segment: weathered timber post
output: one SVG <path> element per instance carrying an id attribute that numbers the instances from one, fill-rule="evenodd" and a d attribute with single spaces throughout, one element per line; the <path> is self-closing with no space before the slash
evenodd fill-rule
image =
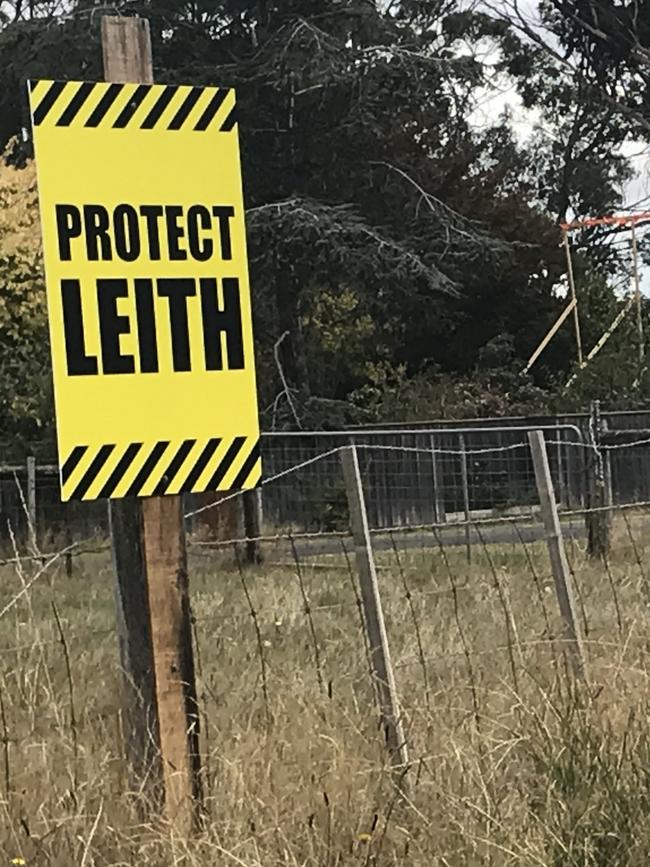
<path id="1" fill-rule="evenodd" d="M 558 603 L 563 621 L 565 637 L 575 675 L 581 678 L 585 676 L 585 666 L 582 634 L 576 611 L 573 583 L 566 555 L 543 433 L 542 431 L 531 431 L 528 436 L 531 450 L 542 517 L 546 533 L 546 539 Z"/>
<path id="2" fill-rule="evenodd" d="M 608 556 L 610 548 L 610 522 L 605 508 L 608 504 L 607 499 L 606 467 L 602 449 L 603 429 L 599 401 L 593 401 L 591 405 L 588 440 L 590 447 L 587 452 L 586 466 L 587 472 L 586 486 L 587 490 L 587 511 L 585 517 L 587 536 L 587 549 L 590 557 L 603 559 Z"/>
<path id="3" fill-rule="evenodd" d="M 260 539 L 262 532 L 262 488 L 255 488 L 244 492 L 242 496 L 243 501 L 244 523 L 246 542 L 246 561 L 250 564 L 260 565 L 263 561 L 263 557 Z"/>
<path id="4" fill-rule="evenodd" d="M 352 445 L 341 450 L 341 455 L 359 578 L 365 629 L 367 636 L 373 675 L 375 683 L 381 721 L 392 763 L 397 769 L 406 770 L 408 763 L 408 755 L 402 723 L 400 717 L 394 677 L 374 559 L 356 446 Z"/>
<path id="5" fill-rule="evenodd" d="M 136 499 L 111 500 L 109 507 L 116 580 L 115 591 L 124 693 L 123 730 L 132 766 L 140 778 L 153 780 L 153 791 L 162 795 L 166 815 L 177 831 L 187 834 L 198 819 L 200 804 L 198 723 L 182 499 L 179 495 Z M 102 45 L 105 80 L 113 82 L 151 83 L 153 79 L 151 48 L 148 21 L 139 17 L 102 17 Z"/>

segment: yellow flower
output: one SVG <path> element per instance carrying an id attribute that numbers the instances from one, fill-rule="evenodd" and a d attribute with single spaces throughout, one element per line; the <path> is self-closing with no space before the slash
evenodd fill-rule
<path id="1" fill-rule="evenodd" d="M 362 843 L 366 843 L 370 842 L 372 838 L 371 834 L 363 832 L 358 835 L 358 841 Z"/>
<path id="2" fill-rule="evenodd" d="M 11 860 L 11 864 L 14 865 L 26 865 L 26 862 L 24 858 L 20 857 L 16 857 Z"/>

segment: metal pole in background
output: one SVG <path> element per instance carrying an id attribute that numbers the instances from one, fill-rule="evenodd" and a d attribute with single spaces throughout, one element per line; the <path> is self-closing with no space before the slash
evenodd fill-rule
<path id="1" fill-rule="evenodd" d="M 441 486 L 441 476 L 439 464 L 439 456 L 436 449 L 434 434 L 430 434 L 430 442 L 432 465 L 433 506 L 434 523 L 442 523 L 446 521 L 444 501 L 444 493 Z"/>
<path id="2" fill-rule="evenodd" d="M 559 496 L 560 502 L 565 502 L 568 500 L 567 487 L 564 469 L 563 449 L 564 447 L 561 439 L 559 421 L 557 425 L 556 442 L 557 475 L 559 487 Z"/>
<path id="3" fill-rule="evenodd" d="M 36 551 L 37 543 L 37 535 L 36 522 L 37 518 L 36 509 L 36 460 L 34 456 L 29 456 L 26 461 L 27 483 L 27 509 L 29 525 L 29 536 L 32 547 Z"/>
<path id="4" fill-rule="evenodd" d="M 642 314 L 642 307 L 638 261 L 638 253 L 635 223 L 633 220 L 631 229 L 632 243 L 633 267 L 633 276 L 634 280 L 637 321 L 638 353 L 639 357 L 639 374 L 643 364 L 645 351 Z"/>
<path id="5" fill-rule="evenodd" d="M 612 455 L 611 450 L 602 449 L 601 452 L 603 464 L 604 484 L 604 501 L 606 505 L 613 506 L 613 487 L 612 464 Z M 602 419 L 601 426 L 601 445 L 606 443 L 609 425 L 606 419 Z M 614 516 L 613 511 L 607 511 L 605 514 L 610 533 L 613 525 Z"/>
<path id="6" fill-rule="evenodd" d="M 470 507 L 469 488 L 467 458 L 464 435 L 459 434 L 459 445 L 461 465 L 461 477 L 465 523 L 465 532 L 467 559 L 468 563 L 471 563 L 471 540 L 470 517 Z"/>

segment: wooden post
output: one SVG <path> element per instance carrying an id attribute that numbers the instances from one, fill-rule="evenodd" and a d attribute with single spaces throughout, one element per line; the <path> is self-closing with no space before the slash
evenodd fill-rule
<path id="1" fill-rule="evenodd" d="M 408 755 L 403 728 L 399 713 L 397 696 L 374 559 L 356 447 L 352 445 L 342 449 L 341 455 L 359 578 L 365 627 L 369 645 L 373 677 L 375 681 L 381 721 L 393 765 L 405 771 L 408 764 Z"/>
<path id="2" fill-rule="evenodd" d="M 557 332 L 571 312 L 576 309 L 577 302 L 574 296 L 559 316 L 544 337 L 530 357 L 523 372 L 527 374 L 553 337 Z"/>
<path id="3" fill-rule="evenodd" d="M 532 431 L 528 434 L 538 493 L 557 598 L 564 625 L 564 629 L 573 668 L 576 676 L 585 677 L 585 666 L 582 634 L 576 611 L 573 584 L 566 555 L 544 439 L 543 431 Z"/>
<path id="4" fill-rule="evenodd" d="M 167 817 L 179 833 L 188 833 L 197 821 L 200 804 L 198 728 L 199 723 L 194 669 L 182 498 L 178 496 L 141 499 L 110 500 L 110 522 L 116 578 L 115 590 L 121 663 L 124 674 L 124 698 L 123 727 L 132 767 L 140 777 L 153 783 L 153 792 L 162 796 Z M 153 79 L 149 22 L 135 17 L 103 17 L 101 30 L 105 79 L 109 81 L 150 83 Z"/>
<path id="5" fill-rule="evenodd" d="M 259 538 L 262 534 L 262 489 L 259 487 L 255 489 L 245 491 L 242 496 L 244 516 L 244 534 L 247 540 L 246 545 L 246 561 L 250 564 L 260 564 L 264 561 Z"/>
<path id="6" fill-rule="evenodd" d="M 36 521 L 37 519 L 36 510 L 36 460 L 34 456 L 29 456 L 26 461 L 27 483 L 27 508 L 29 524 L 29 539 L 35 551 L 37 542 Z"/>
<path id="7" fill-rule="evenodd" d="M 465 531 L 467 560 L 471 564 L 471 540 L 470 517 L 470 509 L 469 488 L 467 458 L 464 435 L 460 434 L 459 441 L 461 464 L 461 476 L 465 522 Z"/>
<path id="8" fill-rule="evenodd" d="M 582 367 L 583 363 L 583 355 L 578 306 L 573 268 L 570 245 L 567 231 L 565 229 L 564 234 L 564 244 L 567 262 L 567 272 L 570 289 L 574 323 L 578 361 L 579 366 Z"/>
<path id="9" fill-rule="evenodd" d="M 587 452 L 586 466 L 587 470 L 587 508 L 597 511 L 587 511 L 585 518 L 587 534 L 587 549 L 590 557 L 603 559 L 608 556 L 610 548 L 610 523 L 607 512 L 603 510 L 607 504 L 607 489 L 605 463 L 601 449 L 603 434 L 603 428 L 599 401 L 593 401 L 591 405 L 589 428 L 589 443 L 591 447 Z"/>

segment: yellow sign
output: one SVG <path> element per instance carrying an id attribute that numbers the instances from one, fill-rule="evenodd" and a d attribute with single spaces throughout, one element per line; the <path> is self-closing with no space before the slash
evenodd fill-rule
<path id="1" fill-rule="evenodd" d="M 229 89 L 178 86 L 38 81 L 29 84 L 42 222 L 62 495 L 62 500 L 173 494 L 184 492 L 250 488 L 258 484 L 261 472 L 251 313 L 239 149 L 234 92 Z"/>

